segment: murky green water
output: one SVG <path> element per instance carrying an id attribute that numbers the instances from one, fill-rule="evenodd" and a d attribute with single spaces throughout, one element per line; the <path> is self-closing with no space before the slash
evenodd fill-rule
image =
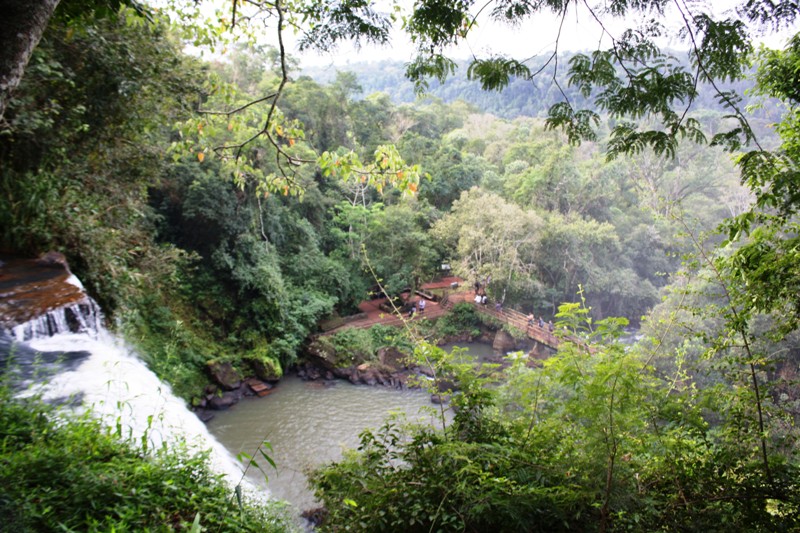
<path id="1" fill-rule="evenodd" d="M 337 381 L 328 386 L 320 382 L 306 382 L 289 375 L 276 388 L 273 393 L 264 398 L 245 399 L 230 410 L 220 413 L 208 423 L 209 430 L 234 456 L 242 451 L 254 456 L 269 475 L 268 488 L 274 497 L 287 500 L 302 511 L 315 506 L 314 499 L 306 484 L 305 469 L 341 458 L 343 447 L 354 448 L 358 447 L 358 435 L 364 428 L 378 428 L 392 411 L 400 411 L 422 420 L 432 420 L 429 413 L 420 413 L 421 409 L 432 407 L 429 394 L 419 390 L 396 390 L 380 387 L 356 386 L 344 381 Z M 261 440 L 269 441 L 273 448 L 271 456 L 278 466 L 277 472 L 267 465 L 265 460 L 255 453 Z M 247 474 L 253 481 L 264 484 L 263 477 L 256 469 Z"/>

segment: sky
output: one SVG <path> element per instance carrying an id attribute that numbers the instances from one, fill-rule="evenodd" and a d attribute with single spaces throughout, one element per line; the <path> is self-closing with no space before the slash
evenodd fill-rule
<path id="1" fill-rule="evenodd" d="M 527 58 L 545 53 L 554 49 L 558 33 L 559 19 L 547 13 L 543 13 L 528 21 L 521 27 L 515 28 L 490 21 L 487 17 L 481 17 L 465 43 L 458 47 L 447 51 L 449 56 L 460 59 L 472 56 L 485 56 L 495 53 L 502 53 L 519 58 Z M 302 54 L 301 60 L 304 65 L 324 66 L 329 64 L 340 65 L 358 61 L 376 61 L 384 59 L 395 59 L 408 62 L 414 57 L 414 46 L 400 30 L 394 30 L 391 37 L 392 42 L 390 47 L 369 46 L 357 51 L 353 46 L 343 45 L 336 52 L 321 55 L 314 53 Z M 565 19 L 558 47 L 563 50 L 581 50 L 594 48 L 602 35 L 600 27 L 584 13 L 572 13 Z"/>
<path id="2" fill-rule="evenodd" d="M 487 16 L 479 18 L 477 27 L 471 31 L 468 40 L 462 46 L 447 51 L 448 57 L 460 59 L 476 56 L 484 57 L 499 53 L 519 59 L 525 59 L 550 53 L 558 42 L 559 51 L 586 51 L 608 46 L 611 41 L 586 8 L 582 6 L 578 10 L 572 9 L 561 25 L 561 20 L 548 12 L 543 12 L 528 20 L 521 27 L 515 28 L 489 20 Z M 358 50 L 350 45 L 342 45 L 335 52 L 324 54 L 310 53 L 298 54 L 304 66 L 340 66 L 355 62 L 394 59 L 407 62 L 414 58 L 414 47 L 400 30 L 392 32 L 392 45 L 387 47 L 368 46 Z M 733 14 L 731 10 L 737 2 L 733 0 L 714 0 L 713 2 L 693 1 L 691 5 L 713 10 L 716 14 Z M 604 21 L 609 32 L 617 37 L 628 27 L 640 24 L 646 17 L 635 19 Z M 676 29 L 681 18 L 673 6 L 666 14 L 664 18 L 669 26 Z M 788 33 L 771 37 L 765 43 L 771 46 L 784 46 Z M 662 39 L 661 45 L 680 49 L 683 45 L 676 40 Z M 412 2 L 406 2 L 406 7 L 410 7 Z"/>
<path id="3" fill-rule="evenodd" d="M 485 58 L 494 54 L 500 54 L 523 60 L 551 53 L 557 44 L 559 52 L 592 50 L 609 47 L 611 39 L 582 3 L 576 9 L 575 2 L 563 21 L 548 11 L 538 13 L 516 28 L 489 20 L 487 12 L 481 15 L 466 41 L 456 48 L 446 50 L 444 54 L 453 59 L 467 59 L 474 56 Z M 297 39 L 288 30 L 285 34 L 287 49 L 291 55 L 299 59 L 302 67 L 340 67 L 351 63 L 389 59 L 407 62 L 413 60 L 415 53 L 414 47 L 400 29 L 394 29 L 391 35 L 391 44 L 387 46 L 367 45 L 360 49 L 346 43 L 340 45 L 336 50 L 321 54 L 313 51 L 302 53 L 295 48 Z M 674 6 L 678 3 L 696 10 L 709 10 L 718 15 L 733 15 L 732 8 L 742 0 L 677 0 L 668 4 L 668 10 L 662 19 L 673 31 L 680 26 L 680 17 Z M 604 18 L 607 30 L 616 38 L 628 27 L 635 27 L 651 16 L 641 16 L 624 20 Z M 212 13 L 217 9 L 222 17 L 229 16 L 230 0 L 214 0 L 199 4 L 207 16 L 217 18 Z M 797 27 L 780 35 L 763 39 L 768 46 L 783 47 L 789 35 L 796 32 Z M 664 38 L 658 43 L 662 46 L 680 50 L 686 46 L 675 39 Z M 275 46 L 274 29 L 265 28 L 261 35 L 264 44 Z M 391 6 L 391 0 L 373 0 L 377 10 L 388 12 Z M 415 0 L 398 0 L 405 12 L 409 14 Z M 150 0 L 158 4 L 169 0 Z M 605 0 L 595 0 L 594 3 L 601 3 Z"/>

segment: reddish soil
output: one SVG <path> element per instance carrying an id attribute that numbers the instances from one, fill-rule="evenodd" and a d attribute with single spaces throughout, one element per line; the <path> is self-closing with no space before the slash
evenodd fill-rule
<path id="1" fill-rule="evenodd" d="M 366 328 L 379 323 L 381 324 L 397 326 L 402 324 L 402 319 L 409 319 L 406 312 L 402 318 L 395 313 L 388 313 L 379 307 L 388 301 L 385 297 L 361 302 L 357 308 L 367 316 L 356 320 L 349 321 L 345 324 L 325 333 L 330 334 L 347 327 Z M 435 282 L 424 284 L 421 288 L 422 292 L 426 292 L 443 289 L 448 289 L 447 294 L 448 299 L 447 308 L 456 302 L 470 301 L 473 295 L 468 289 L 462 285 L 463 279 L 456 277 L 447 277 Z M 411 320 L 417 320 L 427 317 L 434 318 L 445 314 L 446 308 L 439 303 L 416 294 L 410 301 L 417 302 L 425 298 L 426 308 L 422 313 L 416 312 Z M 408 301 L 408 292 L 402 295 L 404 300 Z M 453 283 L 458 284 L 456 288 L 451 289 Z"/>
<path id="2" fill-rule="evenodd" d="M 472 302 L 475 295 L 474 289 L 462 285 L 463 280 L 455 277 L 449 277 L 441 280 L 423 285 L 422 292 L 428 292 L 441 289 L 446 289 L 447 299 L 444 306 L 439 302 L 433 301 L 416 294 L 411 301 L 418 302 L 422 299 L 426 300 L 425 312 L 413 314 L 412 322 L 426 317 L 435 318 L 444 315 L 453 304 L 461 302 Z M 476 306 L 480 312 L 488 314 L 523 331 L 531 338 L 556 349 L 561 341 L 545 327 L 528 324 L 527 317 L 518 311 L 504 308 L 500 310 L 496 309 L 493 304 L 482 306 Z M 406 312 L 402 317 L 395 313 L 389 313 L 381 309 L 381 305 L 387 302 L 385 298 L 363 301 L 358 307 L 365 316 L 361 318 L 349 321 L 336 328 L 327 331 L 324 335 L 332 334 L 344 328 L 366 328 L 378 324 L 397 326 L 402 325 L 404 320 L 410 320 Z M 402 297 L 404 301 L 408 301 L 408 293 L 404 293 Z M 454 283 L 459 284 L 450 290 Z"/>

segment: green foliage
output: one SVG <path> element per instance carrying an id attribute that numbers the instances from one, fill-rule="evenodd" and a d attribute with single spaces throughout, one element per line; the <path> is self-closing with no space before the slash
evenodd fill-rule
<path id="1" fill-rule="evenodd" d="M 548 127 L 563 129 L 571 143 L 597 139 L 601 110 L 615 120 L 606 152 L 610 159 L 651 149 L 661 156 L 674 157 L 680 140 L 686 138 L 705 143 L 706 138 L 699 122 L 687 114 L 698 98 L 698 81 L 708 83 L 721 104 L 737 121 L 725 134 L 732 149 L 753 140 L 752 130 L 743 114 L 738 95 L 722 88 L 722 82 L 742 80 L 752 42 L 771 13 L 779 14 L 774 27 L 797 17 L 797 6 L 790 2 L 775 2 L 740 1 L 740 13 L 748 15 L 746 20 L 723 19 L 700 6 L 688 12 L 679 7 L 681 26 L 677 31 L 666 25 L 665 2 L 614 1 L 605 12 L 588 7 L 585 17 L 595 19 L 602 28 L 612 19 L 659 14 L 625 30 L 589 55 L 577 54 L 569 60 L 568 85 L 575 87 L 584 101 L 577 102 L 562 89 L 565 83 L 555 83 L 558 101 L 551 104 L 548 116 Z M 562 19 L 568 16 L 570 4 L 557 0 L 534 3 L 491 2 L 477 7 L 473 2 L 432 0 L 417 2 L 404 27 L 417 45 L 417 56 L 405 72 L 418 89 L 427 87 L 426 78 L 435 77 L 442 81 L 456 69 L 454 63 L 441 53 L 443 47 L 467 40 L 482 12 L 491 12 L 490 18 L 510 26 L 526 24 L 534 15 L 549 11 Z M 483 89 L 504 88 L 515 75 L 529 88 L 531 77 L 557 78 L 559 63 L 557 42 L 554 52 L 546 57 L 539 68 L 531 68 L 526 61 L 502 57 L 473 57 L 468 68 L 468 77 L 480 80 Z M 657 45 L 657 38 L 669 35 L 686 44 L 688 61 L 679 59 Z M 655 126 L 633 122 L 651 118 Z M 560 39 L 562 25 L 554 24 L 560 28 L 555 38 Z"/>
<path id="2" fill-rule="evenodd" d="M 187 530 L 198 526 L 217 531 L 291 531 L 295 528 L 289 515 L 280 503 L 255 503 L 245 498 L 239 506 L 234 500 L 232 489 L 210 471 L 205 454 L 192 454 L 182 447 L 162 448 L 145 455 L 132 441 L 124 441 L 87 415 L 79 417 L 63 413 L 35 399 L 14 399 L 5 387 L 0 392 L 0 480 L 4 487 L 0 502 L 4 531 L 53 531 L 58 530 L 103 531 L 162 531 Z"/>
<path id="3" fill-rule="evenodd" d="M 197 64 L 183 56 L 163 25 L 153 24 L 134 27 L 130 22 L 138 16 L 128 13 L 98 18 L 90 10 L 67 22 L 56 16 L 35 52 L 17 95 L 10 103 L 0 138 L 0 188 L 4 191 L 0 205 L 2 223 L 0 246 L 29 254 L 48 249 L 64 251 L 74 271 L 107 310 L 112 311 L 143 286 L 140 272 L 153 269 L 161 274 L 170 269 L 158 266 L 169 261 L 170 252 L 156 249 L 149 238 L 152 229 L 149 211 L 144 206 L 147 188 L 159 171 L 162 151 L 157 139 L 189 100 Z"/>
<path id="4" fill-rule="evenodd" d="M 413 353 L 414 341 L 408 333 L 407 329 L 377 324 L 367 329 L 372 337 L 373 346 L 378 348 L 385 347 L 394 347 L 405 353 Z"/>
<path id="5" fill-rule="evenodd" d="M 437 320 L 435 326 L 436 335 L 445 336 L 457 335 L 466 332 L 473 333 L 477 332 L 482 323 L 480 318 L 473 305 L 469 303 L 456 303 L 448 313 Z"/>
<path id="6" fill-rule="evenodd" d="M 283 371 L 277 359 L 272 354 L 273 350 L 268 346 L 260 346 L 243 355 L 243 360 L 247 363 L 259 379 L 270 381 L 278 381 L 283 375 Z"/>
<path id="7" fill-rule="evenodd" d="M 559 329 L 567 325 L 583 340 L 563 343 L 557 355 L 546 360 L 541 368 L 529 367 L 526 356 L 514 355 L 500 386 L 490 387 L 467 366 L 456 365 L 433 347 L 422 345 L 416 355 L 436 369 L 434 381 L 453 380 L 455 418 L 443 429 L 400 426 L 390 421 L 377 432 L 364 432 L 358 451 L 349 453 L 341 463 L 323 466 L 310 478 L 316 493 L 330 511 L 323 531 L 353 530 L 358 531 L 490 531 L 591 531 L 715 529 L 732 525 L 754 531 L 790 530 L 800 523 L 800 493 L 796 484 L 797 466 L 777 452 L 771 457 L 772 479 L 767 478 L 752 449 L 730 439 L 727 430 L 736 427 L 739 414 L 711 405 L 691 387 L 675 388 L 670 379 L 663 380 L 636 354 L 617 342 L 625 320 L 588 321 L 586 309 L 576 304 L 561 307 Z"/>
<path id="8" fill-rule="evenodd" d="M 374 361 L 376 358 L 377 348 L 374 335 L 367 329 L 347 328 L 327 338 L 334 350 L 337 362 L 341 366 L 357 365 L 366 362 Z"/>
<path id="9" fill-rule="evenodd" d="M 358 43 L 363 39 L 368 42 L 383 44 L 388 42 L 390 25 L 385 14 L 374 11 L 370 5 L 363 2 L 350 0 L 331 5 L 314 3 L 300 4 L 298 16 L 305 20 L 309 19 L 317 22 L 307 34 L 300 41 L 301 48 L 313 47 L 323 50 L 328 50 L 334 47 L 342 40 L 353 40 Z"/>

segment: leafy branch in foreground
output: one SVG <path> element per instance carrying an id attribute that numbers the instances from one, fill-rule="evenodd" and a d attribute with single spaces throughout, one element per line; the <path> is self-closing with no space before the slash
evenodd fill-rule
<path id="1" fill-rule="evenodd" d="M 646 148 L 673 157 L 680 140 L 686 138 L 699 142 L 708 142 L 698 123 L 691 115 L 701 83 L 711 86 L 722 108 L 729 112 L 735 124 L 729 130 L 715 134 L 710 140 L 733 151 L 750 142 L 758 144 L 742 108 L 740 96 L 727 88 L 727 84 L 744 78 L 755 39 L 765 31 L 777 31 L 791 26 L 800 12 L 797 2 L 790 0 L 779 1 L 745 0 L 736 5 L 737 16 L 728 11 L 718 16 L 709 5 L 682 2 L 650 1 L 645 2 L 619 1 L 603 6 L 552 0 L 529 3 L 424 0 L 416 3 L 412 13 L 405 18 L 404 28 L 417 46 L 418 55 L 408 66 L 406 74 L 420 88 L 426 87 L 426 78 L 443 80 L 454 72 L 455 65 L 446 55 L 448 47 L 469 42 L 478 18 L 513 27 L 522 27 L 539 17 L 553 16 L 554 53 L 548 52 L 545 67 L 533 73 L 527 63 L 541 52 L 536 51 L 530 60 L 487 51 L 487 57 L 474 56 L 468 68 L 470 78 L 479 80 L 484 89 L 501 90 L 514 78 L 534 81 L 540 74 L 548 75 L 560 91 L 564 100 L 550 109 L 548 127 L 564 129 L 572 143 L 595 139 L 601 111 L 616 121 L 612 125 L 612 139 L 607 152 L 609 158 L 636 153 Z M 597 49 L 589 54 L 578 54 L 569 62 L 569 84 L 578 86 L 584 98 L 593 97 L 595 109 L 577 109 L 560 87 L 557 80 L 559 66 L 557 53 L 565 19 L 569 14 L 582 22 L 593 21 L 599 38 Z M 681 60 L 657 44 L 666 35 L 689 51 Z M 624 20 L 628 28 L 618 32 L 612 30 L 613 23 Z M 641 119 L 654 122 L 655 128 L 631 123 Z M 677 31 L 668 26 L 673 20 L 681 21 Z"/>

